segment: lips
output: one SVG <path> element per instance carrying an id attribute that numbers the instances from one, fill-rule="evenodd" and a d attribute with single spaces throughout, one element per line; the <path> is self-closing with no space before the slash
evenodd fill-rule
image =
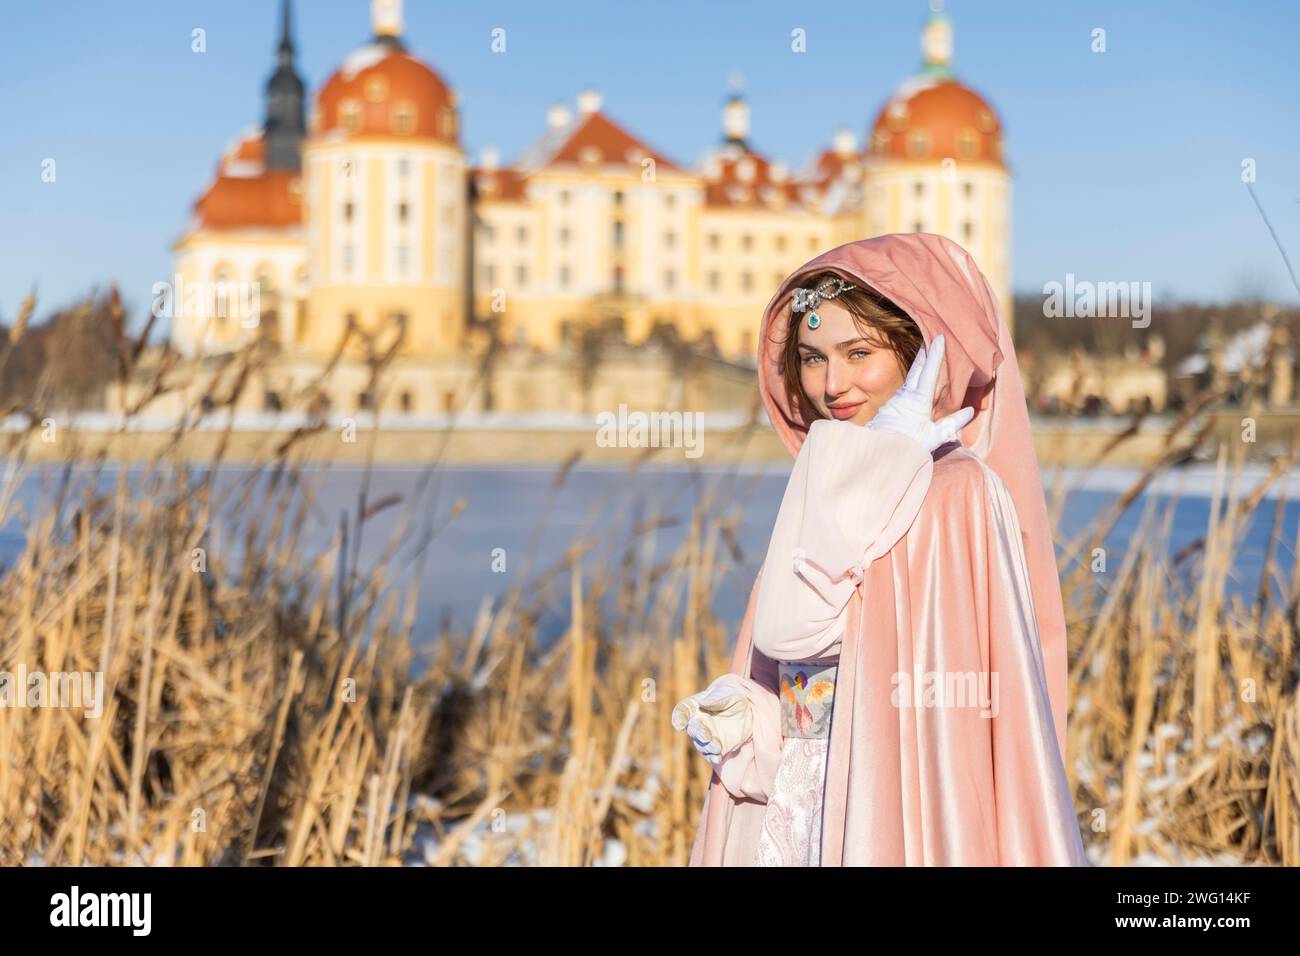
<path id="1" fill-rule="evenodd" d="M 840 405 L 829 405 L 828 409 L 834 418 L 842 420 L 851 418 L 865 403 L 859 403 Z"/>

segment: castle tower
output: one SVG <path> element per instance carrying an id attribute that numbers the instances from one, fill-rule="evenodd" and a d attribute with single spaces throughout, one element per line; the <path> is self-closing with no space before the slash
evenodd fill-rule
<path id="1" fill-rule="evenodd" d="M 266 115 L 264 127 L 266 143 L 266 169 L 297 172 L 301 171 L 301 150 L 306 131 L 304 119 L 304 84 L 295 69 L 295 53 L 291 37 L 289 0 L 282 0 L 281 15 L 281 36 L 277 50 L 277 67 L 266 86 Z"/>
<path id="2" fill-rule="evenodd" d="M 305 351 L 330 354 L 350 323 L 388 343 L 400 329 L 404 354 L 433 355 L 458 351 L 464 336 L 466 161 L 460 144 L 455 95 L 439 74 L 407 50 L 401 38 L 402 21 L 400 0 L 374 0 L 372 10 L 373 39 L 348 57 L 318 92 L 304 154 L 305 190 L 308 204 L 307 239 L 311 289 L 295 340 Z"/>
<path id="3" fill-rule="evenodd" d="M 1011 285 L 1011 173 L 1003 158 L 1003 127 L 994 109 L 985 98 L 958 80 L 953 71 L 953 29 L 938 0 L 932 0 L 932 10 L 921 35 L 922 68 L 918 74 L 903 83 L 880 109 L 869 128 L 865 159 L 865 196 L 862 235 L 871 236 L 895 232 L 924 232 L 947 236 L 970 252 L 991 284 L 1008 327 L 1013 329 L 1013 301 Z"/>

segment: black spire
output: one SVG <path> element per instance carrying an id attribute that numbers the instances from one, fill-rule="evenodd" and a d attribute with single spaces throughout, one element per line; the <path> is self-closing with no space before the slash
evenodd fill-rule
<path id="1" fill-rule="evenodd" d="M 290 0 L 282 0 L 281 35 L 277 51 L 277 67 L 266 85 L 267 99 L 265 127 L 266 149 L 266 168 L 271 169 L 301 171 L 301 145 L 305 135 L 304 110 L 304 85 L 294 68 L 294 49 L 290 33 Z"/>

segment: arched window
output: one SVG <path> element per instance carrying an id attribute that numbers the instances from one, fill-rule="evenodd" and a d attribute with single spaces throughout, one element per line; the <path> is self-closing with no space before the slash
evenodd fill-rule
<path id="1" fill-rule="evenodd" d="M 415 104 L 410 101 L 403 100 L 398 102 L 393 109 L 391 121 L 393 132 L 399 135 L 409 135 L 413 133 L 416 125 L 417 111 Z"/>
<path id="2" fill-rule="evenodd" d="M 979 141 L 977 132 L 973 129 L 969 128 L 963 128 L 958 135 L 958 154 L 960 158 L 968 160 L 976 158 Z"/>
<path id="3" fill-rule="evenodd" d="M 237 291 L 233 278 L 233 270 L 229 262 L 221 262 L 214 268 L 210 304 L 210 316 L 216 319 L 217 327 L 224 331 L 227 327 L 231 315 L 237 303 Z"/>
<path id="4" fill-rule="evenodd" d="M 339 105 L 339 123 L 346 132 L 355 132 L 360 129 L 362 116 L 362 105 L 360 101 L 354 98 L 346 98 Z"/>

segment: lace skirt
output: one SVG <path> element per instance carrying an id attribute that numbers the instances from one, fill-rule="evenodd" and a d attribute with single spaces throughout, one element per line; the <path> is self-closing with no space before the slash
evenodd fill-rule
<path id="1" fill-rule="evenodd" d="M 819 866 L 825 781 L 836 668 L 836 662 L 779 662 L 779 689 L 784 742 L 776 779 L 765 811 L 760 838 L 754 861 L 754 866 Z"/>
<path id="2" fill-rule="evenodd" d="M 825 738 L 795 738 L 785 740 L 774 788 L 766 808 L 754 865 L 780 867 L 801 866 L 814 867 L 820 865 L 822 817 L 826 765 L 829 740 Z"/>

